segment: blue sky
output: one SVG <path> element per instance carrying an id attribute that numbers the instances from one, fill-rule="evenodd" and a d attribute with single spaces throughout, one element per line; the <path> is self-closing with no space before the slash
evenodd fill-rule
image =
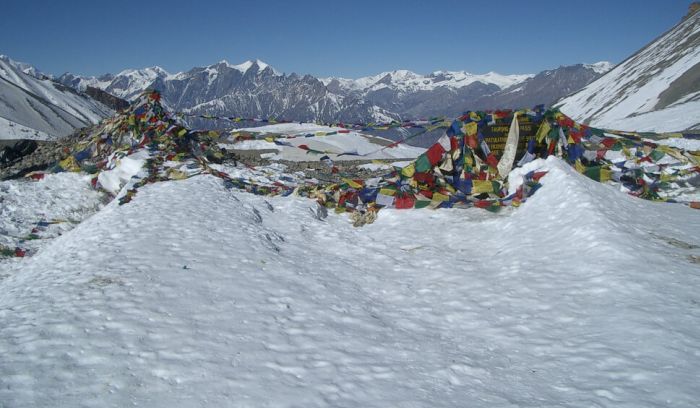
<path id="1" fill-rule="evenodd" d="M 605 60 L 619 62 L 677 23 L 686 12 L 690 0 L 526 1 L 421 1 L 413 0 L 391 1 L 316 1 L 158 1 L 31 1 L 3 0 L 0 17 L 0 52 L 16 60 L 29 62 L 45 72 L 59 74 L 67 71 L 87 75 L 158 65 L 171 72 L 212 64 L 223 59 L 235 64 L 258 57 L 280 71 L 326 76 L 358 77 L 395 69 L 408 69 L 420 73 L 442 70 L 465 70 L 475 73 L 494 71 L 505 74 L 532 73 L 562 65 Z"/>

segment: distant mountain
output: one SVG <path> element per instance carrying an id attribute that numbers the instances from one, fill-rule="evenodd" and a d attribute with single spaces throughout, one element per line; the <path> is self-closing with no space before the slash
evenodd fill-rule
<path id="1" fill-rule="evenodd" d="M 123 99 L 132 100 L 148 87 L 161 90 L 165 106 L 175 110 L 199 114 L 286 118 L 303 121 L 379 121 L 436 116 L 456 116 L 467 110 L 510 107 L 529 107 L 539 104 L 548 104 L 584 86 L 596 78 L 609 67 L 608 63 L 562 67 L 535 75 L 503 75 L 492 72 L 481 75 L 460 71 L 437 71 L 424 76 L 404 69 L 356 79 L 336 78 L 318 79 L 310 75 L 282 74 L 260 60 L 233 65 L 225 61 L 175 74 L 171 74 L 159 67 L 123 71 L 115 75 L 108 74 L 100 77 L 81 77 L 66 73 L 57 80 L 79 90 L 96 87 Z M 212 122 L 197 121 L 193 126 L 208 126 Z"/>
<path id="2" fill-rule="evenodd" d="M 349 95 L 363 99 L 379 107 L 399 114 L 403 117 L 411 118 L 440 115 L 455 116 L 463 112 L 470 102 L 485 95 L 489 95 L 530 78 L 533 75 L 502 75 L 492 72 L 482 75 L 477 75 L 462 71 L 438 71 L 424 76 L 407 70 L 398 70 L 358 79 L 332 78 L 321 79 L 331 91 L 344 95 Z"/>
<path id="3" fill-rule="evenodd" d="M 561 100 L 557 105 L 563 112 L 575 119 L 598 127 L 642 131 L 679 131 L 689 129 L 700 129 L 700 13 L 691 9 L 691 13 L 678 24 L 607 73 L 578 92 Z"/>
<path id="4" fill-rule="evenodd" d="M 526 107 L 532 107 L 539 104 L 550 106 L 561 98 L 584 87 L 611 69 L 611 64 L 607 62 L 601 62 L 594 64 L 580 64 L 568 66 L 562 66 L 558 68 L 544 71 L 519 83 L 489 95 L 484 96 L 475 100 L 474 105 L 479 109 L 514 109 Z"/>
<path id="5" fill-rule="evenodd" d="M 301 76 L 295 74 L 287 75 L 281 74 L 264 62 L 257 60 L 234 65 L 224 61 L 205 67 L 197 67 L 185 72 L 172 75 L 159 67 L 123 71 L 116 75 L 83 78 L 70 74 L 64 74 L 59 79 L 62 83 L 79 89 L 94 86 L 121 98 L 131 100 L 147 88 L 155 88 L 161 91 L 165 105 L 172 109 L 197 114 L 201 113 L 245 116 L 250 117 L 277 117 L 308 121 L 335 121 L 390 120 L 397 117 L 361 99 L 331 92 L 321 81 L 309 75 Z"/>
<path id="6" fill-rule="evenodd" d="M 16 62 L 4 55 L 0 57 L 0 139 L 52 139 L 66 136 L 76 129 L 96 123 L 113 113 L 111 109 L 82 93 L 53 81 L 28 64 Z"/>
<path id="7" fill-rule="evenodd" d="M 521 82 L 533 76 L 531 75 L 503 75 L 492 72 L 481 75 L 472 74 L 464 71 L 437 71 L 427 75 L 422 75 L 406 70 L 395 70 L 397 71 L 384 72 L 377 75 L 356 79 L 334 78 L 335 77 L 321 79 L 330 89 L 343 93 L 349 93 L 354 92 L 363 95 L 385 89 L 391 89 L 399 93 L 406 94 L 419 91 L 431 91 L 441 87 L 456 89 L 466 87 L 474 83 L 479 82 L 485 85 L 494 85 L 501 89 Z"/>

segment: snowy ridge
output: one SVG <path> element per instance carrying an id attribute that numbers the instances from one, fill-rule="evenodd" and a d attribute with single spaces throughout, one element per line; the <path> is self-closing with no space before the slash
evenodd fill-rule
<path id="1" fill-rule="evenodd" d="M 267 198 L 226 190 L 219 179 L 209 176 L 147 185 L 129 205 L 112 204 L 50 243 L 34 257 L 6 265 L 0 278 L 0 353 L 4 356 L 0 400 L 12 406 L 232 405 L 243 400 L 253 406 L 388 406 L 477 407 L 548 406 L 694 407 L 700 396 L 695 378 L 700 360 L 700 315 L 695 304 L 700 280 L 690 256 L 698 256 L 700 213 L 685 207 L 638 200 L 578 175 L 566 164 L 554 158 L 529 164 L 529 169 L 548 169 L 542 188 L 519 209 L 495 215 L 481 210 L 385 210 L 374 224 L 354 229 L 343 214 L 331 214 L 322 222 L 309 214 L 310 200 L 294 197 Z M 61 174 L 48 176 L 42 183 L 53 183 Z"/>
<path id="2" fill-rule="evenodd" d="M 233 69 L 242 74 L 261 72 L 270 67 L 274 75 L 279 77 L 280 73 L 261 60 L 250 60 L 237 65 L 233 65 L 224 59 L 215 64 L 203 67 L 196 67 L 190 70 L 172 74 L 158 66 L 139 69 L 126 69 L 115 75 L 108 74 L 100 77 L 77 77 L 71 74 L 65 74 L 60 78 L 78 89 L 83 90 L 88 86 L 97 87 L 123 99 L 130 100 L 136 99 L 144 90 L 167 81 L 186 81 L 196 72 L 206 72 L 208 79 L 208 84 L 211 85 L 221 73 L 222 69 Z"/>
<path id="3" fill-rule="evenodd" d="M 137 70 L 129 69 L 119 72 L 104 90 L 116 96 L 126 100 L 133 100 L 138 97 L 144 90 L 149 88 L 158 79 L 163 79 L 173 77 L 165 70 L 157 66 Z"/>
<path id="4" fill-rule="evenodd" d="M 0 139 L 13 139 L 19 132 L 25 133 L 26 128 L 36 130 L 32 138 L 55 138 L 64 136 L 76 129 L 96 123 L 113 113 L 111 109 L 92 99 L 48 79 L 38 79 L 19 70 L 15 64 L 9 62 L 5 59 L 0 59 L 0 118 L 4 119 L 0 124 Z"/>
<path id="5" fill-rule="evenodd" d="M 15 67 L 18 70 L 26 74 L 39 79 L 47 79 L 45 78 L 53 79 L 53 76 L 45 74 L 32 65 L 27 63 L 16 61 L 12 59 L 6 55 L 0 54 L 0 60 Z"/>
<path id="6" fill-rule="evenodd" d="M 344 90 L 351 91 L 369 92 L 384 88 L 389 88 L 405 92 L 414 92 L 419 90 L 428 91 L 433 90 L 438 87 L 461 88 L 476 82 L 481 82 L 485 84 L 493 84 L 503 89 L 524 81 L 533 76 L 529 74 L 523 75 L 503 75 L 493 72 L 480 75 L 472 74 L 465 71 L 437 71 L 427 75 L 422 75 L 406 70 L 397 70 L 357 79 L 336 78 L 332 77 L 320 79 L 324 84 L 329 85 L 333 80 L 337 81 Z"/>
<path id="7" fill-rule="evenodd" d="M 15 67 L 18 70 L 24 73 L 37 79 L 54 79 L 53 75 L 44 73 L 38 70 L 34 65 L 23 62 L 16 61 L 6 55 L 0 54 L 0 60 Z"/>
<path id="8" fill-rule="evenodd" d="M 696 13 L 677 25 L 667 33 L 644 48 L 580 91 L 560 101 L 557 105 L 564 113 L 576 120 L 600 127 L 634 131 L 679 131 L 700 126 L 700 98 L 696 95 L 700 90 L 692 87 L 697 85 L 698 70 L 700 66 L 700 13 Z"/>
<path id="9" fill-rule="evenodd" d="M 596 63 L 590 64 L 583 64 L 585 68 L 591 69 L 595 72 L 599 74 L 604 74 L 611 70 L 614 66 L 615 65 L 607 61 L 601 61 Z"/>
<path id="10" fill-rule="evenodd" d="M 281 74 L 263 61 L 255 60 L 233 65 L 223 60 L 215 64 L 204 67 L 196 67 L 186 72 L 171 74 L 157 67 L 140 70 L 125 70 L 115 76 L 109 75 L 84 79 L 70 74 L 64 74 L 60 79 L 65 85 L 81 89 L 89 85 L 98 87 L 109 93 L 124 99 L 133 100 L 144 90 L 151 88 L 160 90 L 165 104 L 174 110 L 183 112 L 231 115 L 250 117 L 282 117 L 310 121 L 323 120 L 364 121 L 399 116 L 386 111 L 379 110 L 365 101 L 329 92 L 320 81 L 311 76 L 287 75 Z M 194 127 L 217 126 L 213 122 L 200 120 L 192 123 Z"/>
<path id="11" fill-rule="evenodd" d="M 478 74 L 461 71 L 436 71 L 424 76 L 408 70 L 395 70 L 357 79 L 335 78 L 316 78 L 310 75 L 282 74 L 261 60 L 251 60 L 235 65 L 223 60 L 217 63 L 172 75 L 157 67 L 140 70 L 127 70 L 117 75 L 83 78 L 66 73 L 60 78 L 61 82 L 77 89 L 83 89 L 88 85 L 97 87 L 124 99 L 133 99 L 142 91 L 148 88 L 160 89 L 166 103 L 177 111 L 235 116 L 284 117 L 291 120 L 356 121 L 364 122 L 403 118 L 413 119 L 435 116 L 456 116 L 467 110 L 477 110 L 520 107 L 551 103 L 589 83 L 610 66 L 604 62 L 559 68 L 534 75 L 504 75 L 493 72 Z M 199 120 L 195 127 L 217 126 Z"/>

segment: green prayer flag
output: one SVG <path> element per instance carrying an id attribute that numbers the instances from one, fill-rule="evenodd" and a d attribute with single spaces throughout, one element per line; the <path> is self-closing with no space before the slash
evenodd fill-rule
<path id="1" fill-rule="evenodd" d="M 415 163 L 416 172 L 426 172 L 433 168 L 432 167 L 426 154 L 421 154 L 417 159 Z"/>

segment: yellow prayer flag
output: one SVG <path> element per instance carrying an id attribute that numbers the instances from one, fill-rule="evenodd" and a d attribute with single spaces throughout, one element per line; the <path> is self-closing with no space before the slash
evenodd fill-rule
<path id="1" fill-rule="evenodd" d="M 471 136 L 476 135 L 478 130 L 478 126 L 476 122 L 469 122 L 463 126 L 463 130 L 464 132 L 467 136 Z"/>
<path id="2" fill-rule="evenodd" d="M 74 172 L 78 172 L 80 171 L 80 167 L 74 157 L 72 155 L 59 162 L 60 167 L 67 171 Z"/>
<path id="3" fill-rule="evenodd" d="M 447 195 L 435 192 L 433 195 L 432 199 L 433 201 L 442 202 L 447 201 L 449 200 L 449 196 L 447 196 Z"/>
<path id="4" fill-rule="evenodd" d="M 493 185 L 491 181 L 487 180 L 472 180 L 472 194 L 491 193 L 493 192 Z"/>
<path id="5" fill-rule="evenodd" d="M 362 184 L 359 183 L 351 179 L 347 178 L 342 178 L 343 182 L 347 183 L 349 186 L 355 189 L 359 189 L 363 187 Z"/>
<path id="6" fill-rule="evenodd" d="M 549 132 L 550 132 L 551 128 L 549 124 L 546 120 L 543 120 L 541 125 L 540 126 L 536 135 L 536 136 L 538 143 L 542 143 Z"/>

